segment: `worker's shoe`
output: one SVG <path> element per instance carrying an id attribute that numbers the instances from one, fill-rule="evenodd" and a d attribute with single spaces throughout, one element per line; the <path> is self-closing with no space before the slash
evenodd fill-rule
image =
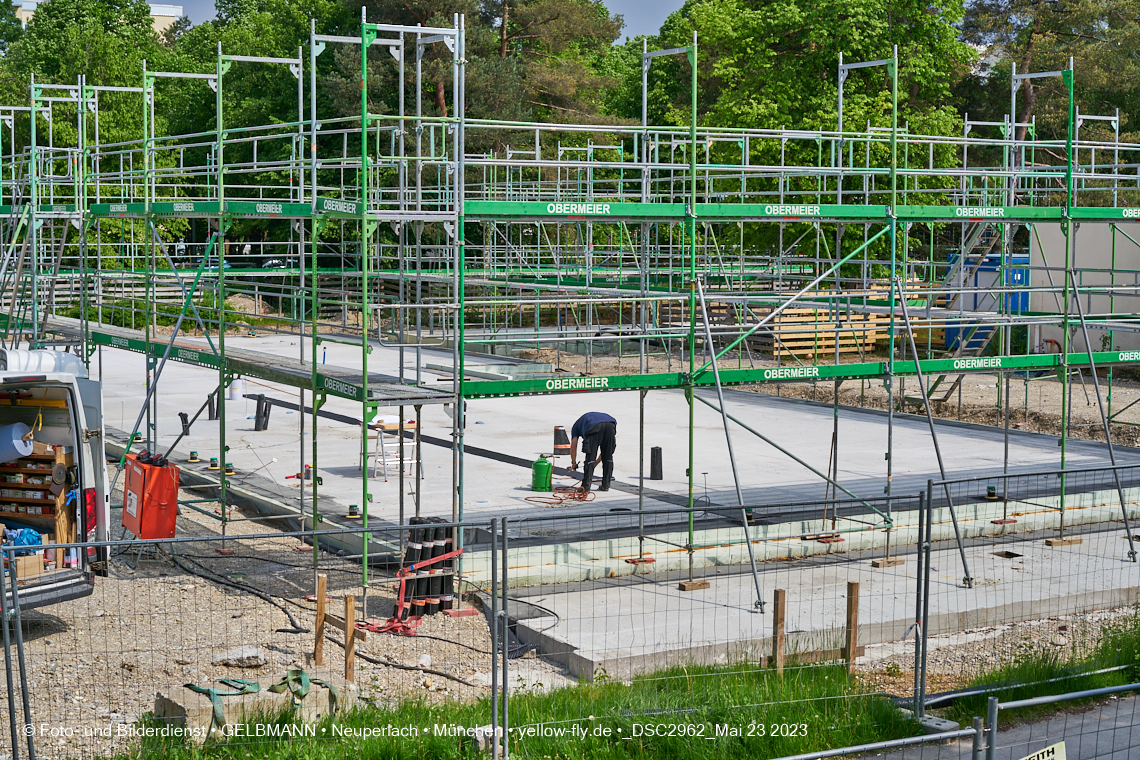
<path id="1" fill-rule="evenodd" d="M 595 462 L 590 462 L 584 465 L 581 487 L 583 491 L 589 492 L 591 488 L 593 472 L 595 468 Z"/>

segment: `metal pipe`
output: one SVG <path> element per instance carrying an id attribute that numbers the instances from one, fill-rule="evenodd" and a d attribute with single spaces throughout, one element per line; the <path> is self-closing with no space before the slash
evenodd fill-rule
<path id="1" fill-rule="evenodd" d="M 4 657 L 6 669 L 6 694 L 8 706 L 12 754 L 12 760 L 19 760 L 19 735 L 16 722 L 16 710 L 14 702 L 13 670 L 12 665 L 11 651 L 10 622 L 5 584 L 5 574 L 0 569 L 0 615 L 3 625 L 3 635 Z M 8 554 L 0 551 L 0 556 L 7 560 Z"/>
<path id="2" fill-rule="evenodd" d="M 749 510 L 745 508 L 731 438 L 724 398 L 716 358 L 712 355 L 714 350 L 707 311 L 702 282 L 696 279 L 706 334 L 707 350 L 711 358 L 717 393 L 729 454 L 740 511 L 756 594 L 754 606 L 763 613 L 764 601 L 757 572 L 754 550 L 749 527 Z"/>
<path id="3" fill-rule="evenodd" d="M 14 614 L 17 655 L 19 670 L 21 677 L 22 704 L 24 719 L 25 732 L 29 760 L 35 760 L 36 756 L 34 740 L 34 731 L 26 730 L 34 725 L 30 705 L 29 690 L 27 686 L 27 676 L 18 585 L 18 574 L 16 558 L 16 550 L 12 549 L 8 555 L 9 575 L 10 586 L 12 591 L 12 607 Z M 15 753 L 15 744 L 12 749 Z M 5 620 L 5 626 L 9 621 Z"/>
<path id="4" fill-rule="evenodd" d="M 1111 437 L 1111 430 L 1102 395 L 1092 350 L 1091 341 L 1080 300 L 1080 293 L 1077 287 L 1074 273 L 1070 272 L 1070 276 L 1073 280 L 1074 300 L 1085 341 L 1090 370 L 1106 438 L 1106 443 L 1111 463 L 1114 468 L 1116 464 L 1114 448 Z M 1137 554 L 1127 512 L 1127 504 L 1118 471 L 1114 469 L 1113 474 L 1120 501 L 1126 537 L 1129 545 L 1128 558 L 1133 562 L 1137 562 Z"/>
<path id="5" fill-rule="evenodd" d="M 987 704 L 986 729 L 987 730 L 986 751 L 985 756 L 986 760 L 995 760 L 997 744 L 997 728 L 999 708 L 999 701 L 997 697 L 989 697 Z"/>
<path id="6" fill-rule="evenodd" d="M 491 671 L 491 696 L 492 758 L 499 758 L 498 731 L 499 723 L 499 675 L 498 660 L 500 643 L 499 632 L 499 595 L 498 528 L 499 522 L 497 518 L 492 518 L 490 522 L 491 607 L 491 615 L 489 620 L 492 642 L 490 667 Z"/>
<path id="7" fill-rule="evenodd" d="M 913 709 L 914 715 L 918 718 L 922 718 L 924 714 L 924 706 L 921 689 L 921 671 L 922 633 L 924 628 L 923 617 L 923 600 L 922 585 L 924 562 L 923 542 L 924 538 L 924 507 L 926 503 L 926 494 L 920 492 L 918 497 L 919 501 L 918 513 L 917 556 L 916 586 L 915 629 Z"/>
<path id="8" fill-rule="evenodd" d="M 794 460 L 838 489 L 843 491 L 853 498 L 858 500 L 881 517 L 886 517 L 883 513 L 861 497 L 837 483 L 829 476 L 822 473 L 766 436 L 760 433 L 729 413 L 728 418 L 746 430 Z M 694 393 L 695 398 L 718 412 L 722 410 L 709 401 Z"/>
<path id="9" fill-rule="evenodd" d="M 942 480 L 946 481 L 946 472 L 941 454 L 928 396 L 914 339 L 913 332 L 906 303 L 906 296 L 899 284 L 902 294 L 900 300 L 908 338 L 914 358 L 916 376 L 919 386 Z M 972 578 L 965 554 L 960 531 L 948 485 L 943 484 L 949 509 L 965 574 L 964 582 L 967 587 L 972 587 Z"/>
<path id="10" fill-rule="evenodd" d="M 922 652 L 920 666 L 920 704 L 923 716 L 925 716 L 925 698 L 927 682 L 927 663 L 929 636 L 929 621 L 932 533 L 932 517 L 933 513 L 932 490 L 932 483 L 928 480 L 926 496 L 926 511 L 925 545 L 919 549 L 925 553 L 922 581 L 923 585 L 922 600 L 923 607 L 922 618 Z"/>
<path id="11" fill-rule="evenodd" d="M 502 738 L 503 742 L 502 753 L 504 760 L 509 756 L 509 654 L 509 619 L 508 596 L 509 583 L 508 570 L 509 565 L 508 548 L 508 517 L 501 518 L 502 544 L 501 560 L 502 564 L 501 579 L 502 608 L 499 613 L 502 617 Z"/>
<path id="12" fill-rule="evenodd" d="M 832 757 L 866 753 L 934 742 L 942 743 L 954 739 L 969 736 L 975 732 L 970 728 L 935 734 L 923 735 L 829 750 L 820 751 L 783 757 L 781 760 L 825 760 Z"/>

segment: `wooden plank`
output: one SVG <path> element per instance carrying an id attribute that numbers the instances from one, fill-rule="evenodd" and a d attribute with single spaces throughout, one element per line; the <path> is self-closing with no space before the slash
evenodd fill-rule
<path id="1" fill-rule="evenodd" d="M 854 673 L 855 661 L 858 656 L 858 613 L 859 583 L 849 581 L 847 585 L 847 602 L 844 659 L 846 659 L 849 673 Z"/>
<path id="2" fill-rule="evenodd" d="M 344 619 L 327 612 L 325 618 L 325 624 L 340 631 L 347 635 L 348 629 L 347 623 Z M 367 641 L 367 632 L 355 627 L 353 635 L 355 639 L 361 642 Z"/>
<path id="3" fill-rule="evenodd" d="M 773 655 L 774 665 L 778 676 L 782 676 L 785 663 L 786 635 L 786 590 L 775 589 L 773 624 Z"/>
<path id="4" fill-rule="evenodd" d="M 314 663 L 319 666 L 324 664 L 324 629 L 326 622 L 326 602 L 327 576 L 322 574 L 317 576 L 316 598 L 317 604 L 317 613 L 315 630 Z"/>
<path id="5" fill-rule="evenodd" d="M 66 508 L 67 492 L 65 488 L 55 498 L 54 504 L 55 520 L 55 534 L 57 543 L 75 543 L 75 522 L 72 518 L 73 510 Z M 54 454 L 55 464 L 61 464 L 67 467 L 71 466 L 74 458 L 69 454 L 64 454 L 62 448 L 56 448 Z M 46 479 L 50 480 L 52 471 L 45 471 Z M 17 502 L 27 503 L 32 500 L 16 499 Z M 58 563 L 57 568 L 62 566 Z"/>

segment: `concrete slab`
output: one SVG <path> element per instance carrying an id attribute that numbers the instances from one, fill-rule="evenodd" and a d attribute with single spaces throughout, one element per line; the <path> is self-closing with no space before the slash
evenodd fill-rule
<path id="1" fill-rule="evenodd" d="M 700 573 L 712 584 L 708 590 L 678 591 L 675 575 L 658 573 L 560 586 L 551 585 L 514 592 L 521 604 L 534 604 L 533 616 L 519 621 L 516 632 L 522 642 L 538 644 L 541 653 L 566 666 L 572 674 L 587 680 L 600 674 L 621 679 L 670 667 L 753 661 L 771 654 L 772 615 L 757 613 L 754 577 L 736 567 Z M 1140 600 L 1140 565 L 1125 561 L 1121 532 L 1085 532 L 1082 545 L 1048 549 L 1040 539 L 975 545 L 965 551 L 976 586 L 964 588 L 961 560 L 956 549 L 941 549 L 933 554 L 929 630 L 931 636 L 1015 622 L 1131 605 Z M 759 578 L 763 596 L 770 601 L 776 588 L 787 591 L 786 625 L 788 654 L 840 648 L 843 644 L 848 581 L 859 582 L 859 644 L 864 646 L 906 639 L 914 624 L 917 566 L 912 555 L 904 566 L 874 570 L 867 561 L 810 560 L 763 565 Z M 999 550 L 1012 550 L 1018 557 L 999 556 Z"/>
<path id="2" fill-rule="evenodd" d="M 615 490 L 597 496 L 590 508 L 635 509 L 638 471 L 638 392 L 612 392 L 469 401 L 465 445 L 514 458 L 510 462 L 469 453 L 464 471 L 464 517 L 478 522 L 499 516 L 543 515 L 566 510 L 528 502 L 530 474 L 525 464 L 552 450 L 554 425 L 570 426 L 579 414 L 591 410 L 607 411 L 619 419 Z M 268 431 L 253 431 L 255 401 L 241 398 L 227 403 L 227 459 L 237 466 L 237 481 L 260 479 L 281 500 L 299 502 L 299 480 L 287 479 L 313 458 L 310 419 L 301 437 L 301 413 L 274 408 Z M 827 468 L 833 423 L 831 407 L 730 389 L 725 395 L 732 413 L 822 471 Z M 740 428 L 731 431 L 747 504 L 798 502 L 822 498 L 826 487 L 820 478 Z M 664 448 L 664 480 L 647 483 L 647 505 L 655 508 L 686 503 L 687 488 L 688 408 L 681 392 L 660 391 L 646 397 L 645 445 Z M 841 409 L 839 423 L 839 481 L 862 498 L 882 495 L 886 479 L 886 416 L 873 411 Z M 329 515 L 344 514 L 351 503 L 362 504 L 359 429 L 346 424 L 322 420 L 317 434 L 318 472 L 323 479 L 323 508 Z M 734 505 L 736 500 L 720 414 L 698 403 L 694 430 L 696 493 L 713 504 Z M 103 346 L 94 362 L 94 373 L 103 376 L 107 425 L 130 431 L 145 393 L 143 356 Z M 423 445 L 422 515 L 450 517 L 452 510 L 451 418 L 442 406 L 424 406 L 420 431 L 446 445 Z M 156 435 L 162 451 L 181 433 L 177 412 L 195 413 L 216 383 L 216 372 L 168 361 L 159 387 Z M 939 420 L 939 438 L 949 477 L 1002 472 L 1003 431 Z M 938 472 L 926 420 L 912 415 L 896 415 L 894 426 L 893 493 L 916 493 Z M 1009 471 L 1024 472 L 1055 467 L 1060 460 L 1055 438 L 1013 430 L 1010 436 Z M 394 449 L 388 479 L 372 478 L 370 516 L 394 523 L 398 517 L 399 491 Z M 290 356 L 309 355 L 308 343 L 293 336 L 266 335 L 255 337 L 227 336 L 227 344 Z M 200 469 L 217 453 L 218 424 L 202 416 L 174 454 L 176 462 L 195 449 L 203 459 Z M 1067 447 L 1070 468 L 1108 465 L 1104 446 L 1076 440 Z M 370 369 L 394 375 L 400 372 L 400 351 L 376 345 L 369 358 Z M 321 345 L 321 355 L 341 367 L 360 367 L 360 350 L 329 342 Z M 243 391 L 299 402 L 297 390 L 246 379 Z M 356 418 L 361 415 L 359 404 L 331 397 L 323 409 Z M 450 352 L 424 350 L 421 359 L 424 364 L 450 360 Z M 1140 463 L 1140 452 L 1118 448 L 1118 461 Z M 404 376 L 415 377 L 414 352 L 404 351 Z M 415 514 L 414 498 L 405 492 L 405 515 Z M 410 471 L 404 488 L 414 491 Z M 559 476 L 555 483 L 576 482 Z M 425 383 L 437 383 L 425 372 Z"/>

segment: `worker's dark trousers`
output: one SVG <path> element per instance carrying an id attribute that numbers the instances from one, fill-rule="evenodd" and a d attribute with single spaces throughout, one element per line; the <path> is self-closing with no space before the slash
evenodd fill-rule
<path id="1" fill-rule="evenodd" d="M 588 492 L 591 488 L 591 483 L 596 461 L 600 450 L 602 462 L 602 478 L 600 490 L 608 490 L 612 480 L 613 472 L 613 455 L 616 448 L 616 423 L 610 422 L 600 422 L 592 427 L 583 438 L 583 449 L 584 463 L 582 487 Z"/>

